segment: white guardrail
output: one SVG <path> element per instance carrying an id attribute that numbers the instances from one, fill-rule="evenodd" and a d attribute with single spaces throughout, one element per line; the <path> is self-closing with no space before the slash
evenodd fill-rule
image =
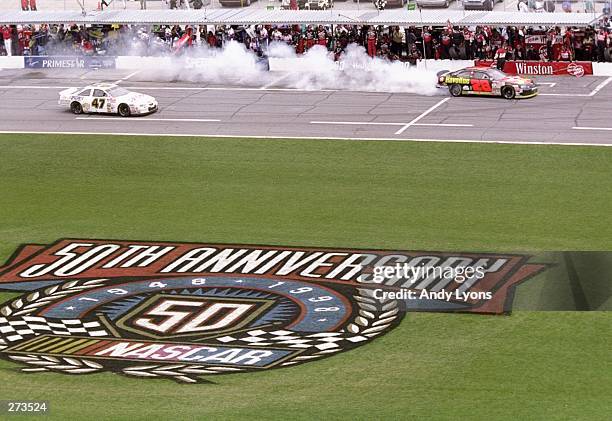
<path id="1" fill-rule="evenodd" d="M 0 69 L 13 69 L 24 68 L 24 61 L 23 57 L 19 56 L 0 56 Z"/>
<path id="2" fill-rule="evenodd" d="M 593 67 L 593 75 L 596 76 L 612 76 L 612 63 L 602 63 L 594 62 L 592 63 Z"/>
<path id="3" fill-rule="evenodd" d="M 148 68 L 171 66 L 171 58 L 165 57 L 147 57 L 125 56 L 119 56 L 115 58 L 115 68 L 119 69 L 134 70 Z M 455 70 L 474 65 L 474 61 L 470 60 L 420 60 L 417 65 L 417 69 L 434 71 L 447 70 Z M 300 71 L 307 72 L 316 71 L 317 69 L 308 68 L 300 58 L 269 58 L 270 71 Z M 25 59 L 21 56 L 0 56 L 0 69 L 14 69 L 25 68 Z M 601 63 L 593 62 L 593 76 L 612 76 L 612 63 Z M 78 66 L 67 65 L 66 68 L 73 68 Z M 107 57 L 107 60 L 113 58 Z"/>

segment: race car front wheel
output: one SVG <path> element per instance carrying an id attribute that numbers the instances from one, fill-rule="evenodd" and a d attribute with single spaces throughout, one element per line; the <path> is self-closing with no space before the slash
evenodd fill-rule
<path id="1" fill-rule="evenodd" d="M 462 88 L 461 85 L 456 84 L 452 84 L 449 88 L 450 94 L 455 97 L 456 97 L 460 96 L 462 92 Z"/>
<path id="2" fill-rule="evenodd" d="M 502 88 L 501 92 L 502 96 L 506 99 L 513 99 L 515 96 L 515 92 L 514 88 L 510 86 L 505 86 L 507 87 Z"/>
<path id="3" fill-rule="evenodd" d="M 81 114 L 83 111 L 81 104 L 78 102 L 75 101 L 71 103 L 70 108 L 70 109 L 73 114 Z"/>
<path id="4" fill-rule="evenodd" d="M 120 104 L 118 107 L 118 114 L 122 117 L 129 117 L 130 115 L 130 109 L 128 105 L 126 104 Z"/>

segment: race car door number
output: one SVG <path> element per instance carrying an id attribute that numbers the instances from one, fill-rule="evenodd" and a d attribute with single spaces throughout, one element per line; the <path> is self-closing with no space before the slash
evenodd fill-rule
<path id="1" fill-rule="evenodd" d="M 92 107 L 99 109 L 101 109 L 104 107 L 106 100 L 102 98 L 94 98 L 91 103 Z"/>

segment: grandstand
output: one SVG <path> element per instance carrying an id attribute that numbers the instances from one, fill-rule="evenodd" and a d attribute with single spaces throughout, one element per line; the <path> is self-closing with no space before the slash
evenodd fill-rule
<path id="1" fill-rule="evenodd" d="M 0 25 L 15 24 L 41 24 L 45 23 L 84 24 L 179 25 L 242 25 L 265 24 L 321 24 L 326 25 L 337 24 L 358 25 L 443 26 L 450 22 L 454 25 L 478 25 L 501 26 L 515 25 L 526 26 L 568 26 L 583 27 L 596 24 L 604 14 L 566 13 L 545 13 L 489 12 L 448 10 L 443 11 L 433 10 L 414 11 L 400 10 L 385 10 L 378 12 L 368 12 L 352 10 L 308 11 L 282 10 L 213 9 L 207 10 L 112 10 L 87 12 L 71 11 L 39 11 L 35 12 L 9 11 L 0 12 Z"/>

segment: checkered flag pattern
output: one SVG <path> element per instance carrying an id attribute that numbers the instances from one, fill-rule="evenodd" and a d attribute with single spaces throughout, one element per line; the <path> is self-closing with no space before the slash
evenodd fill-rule
<path id="1" fill-rule="evenodd" d="M 78 335 L 94 337 L 105 336 L 110 335 L 99 322 L 95 321 L 86 322 L 75 319 L 49 319 L 42 317 L 26 316 L 8 318 L 4 317 L 0 317 L 0 348 L 5 348 L 7 343 L 20 341 L 31 336 L 36 336 L 41 334 L 72 335 Z"/>
<path id="2" fill-rule="evenodd" d="M 359 335 L 350 335 L 340 332 L 325 332 L 310 334 L 306 334 L 285 330 L 268 331 L 260 330 L 247 331 L 245 335 L 229 335 L 216 338 L 216 341 L 227 344 L 235 344 L 257 346 L 277 346 L 302 349 L 315 348 L 320 351 L 330 350 L 347 346 L 347 344 L 355 344 L 369 339 L 367 337 Z"/>

